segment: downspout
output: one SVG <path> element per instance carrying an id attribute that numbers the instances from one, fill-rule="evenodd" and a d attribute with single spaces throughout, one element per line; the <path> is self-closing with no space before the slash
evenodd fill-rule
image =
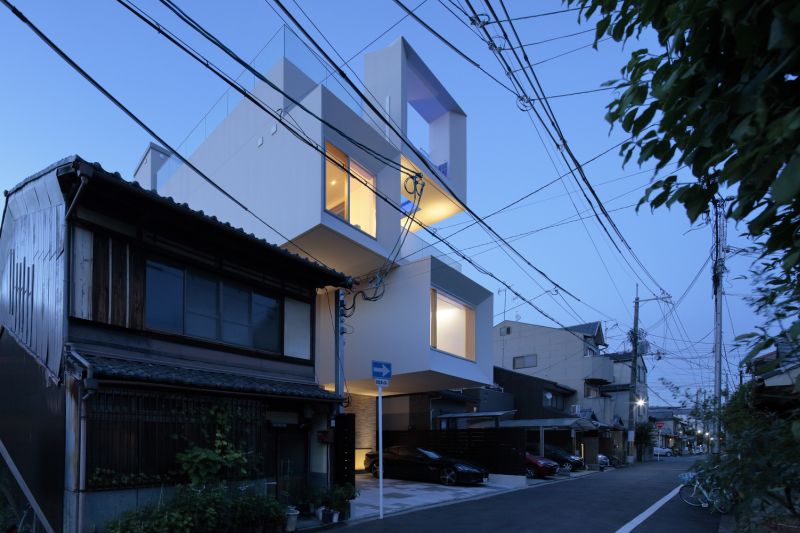
<path id="1" fill-rule="evenodd" d="M 69 314 L 71 307 L 71 234 L 69 220 L 90 177 L 81 172 L 79 165 L 75 171 L 80 180 L 78 188 L 65 212 L 63 224 L 64 260 L 63 302 L 62 333 L 63 344 L 67 349 L 67 353 L 71 355 L 86 368 L 86 378 L 93 381 L 94 371 L 92 365 L 68 345 L 69 335 Z M 79 430 L 78 443 L 78 495 L 76 507 L 77 521 L 72 523 L 77 525 L 77 533 L 83 533 L 83 522 L 84 496 L 86 485 L 85 459 L 86 453 L 85 447 L 86 433 L 86 416 L 84 404 L 88 394 L 80 397 L 81 390 L 79 386 L 78 393 L 75 399 L 78 403 Z M 84 385 L 84 389 L 88 388 Z"/>
<path id="2" fill-rule="evenodd" d="M 79 472 L 77 518 L 77 532 L 81 533 L 84 531 L 83 524 L 84 520 L 83 511 L 85 506 L 86 476 L 86 433 L 87 417 L 85 405 L 86 400 L 90 397 L 96 387 L 94 376 L 94 368 L 85 358 L 75 351 L 70 346 L 68 349 L 70 355 L 83 365 L 86 370 L 86 375 L 83 381 L 83 389 L 87 391 L 79 400 L 79 417 L 80 421 L 79 440 L 79 464 L 78 466 Z"/>

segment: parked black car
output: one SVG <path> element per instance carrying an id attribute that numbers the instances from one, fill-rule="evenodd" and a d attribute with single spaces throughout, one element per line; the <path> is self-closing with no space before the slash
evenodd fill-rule
<path id="1" fill-rule="evenodd" d="M 545 445 L 545 452 L 543 456 L 556 462 L 563 468 L 570 470 L 581 470 L 585 469 L 585 465 L 583 459 L 580 457 L 560 448 L 550 445 Z M 538 452 L 538 447 L 534 447 L 527 450 L 534 455 L 540 455 Z"/>
<path id="2" fill-rule="evenodd" d="M 485 469 L 460 459 L 449 458 L 429 449 L 409 446 L 393 446 L 384 450 L 383 457 L 384 477 L 438 482 L 447 485 L 452 485 L 457 483 L 470 484 L 481 483 L 488 477 L 488 473 Z M 367 453 L 363 466 L 375 477 L 378 477 L 378 453 L 374 451 Z"/>

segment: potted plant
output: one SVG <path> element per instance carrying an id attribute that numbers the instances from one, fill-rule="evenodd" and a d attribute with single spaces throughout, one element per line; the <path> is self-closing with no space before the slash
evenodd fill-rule
<path id="1" fill-rule="evenodd" d="M 329 498 L 329 506 L 331 510 L 338 513 L 338 517 L 343 521 L 350 518 L 350 501 L 356 497 L 358 493 L 352 484 L 347 483 L 343 485 L 337 485 L 331 488 Z"/>
<path id="2" fill-rule="evenodd" d="M 290 505 L 287 508 L 286 513 L 285 532 L 294 532 L 296 529 L 298 517 L 300 513 L 296 507 Z"/>

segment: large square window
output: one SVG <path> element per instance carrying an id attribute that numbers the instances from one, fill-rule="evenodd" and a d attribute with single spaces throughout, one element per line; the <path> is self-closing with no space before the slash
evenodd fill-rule
<path id="1" fill-rule="evenodd" d="M 325 210 L 371 236 L 376 237 L 376 199 L 374 191 L 376 187 L 375 178 L 368 170 L 351 159 L 343 152 L 331 144 L 326 142 L 326 153 L 325 192 Z"/>
<path id="2" fill-rule="evenodd" d="M 431 346 L 436 349 L 471 360 L 475 360 L 474 347 L 475 332 L 474 317 L 474 312 L 472 308 L 432 288 L 431 293 Z"/>

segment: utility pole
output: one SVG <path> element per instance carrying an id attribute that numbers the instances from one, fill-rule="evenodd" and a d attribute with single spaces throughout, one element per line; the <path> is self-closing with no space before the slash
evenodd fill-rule
<path id="1" fill-rule="evenodd" d="M 712 276 L 715 306 L 714 326 L 715 330 L 714 343 L 714 386 L 712 444 L 711 449 L 713 454 L 720 454 L 721 411 L 722 326 L 722 284 L 725 268 L 725 235 L 724 200 L 715 198 L 713 201 L 714 213 L 713 235 L 714 241 L 714 256 Z"/>
<path id="2" fill-rule="evenodd" d="M 634 462 L 635 420 L 635 409 L 637 405 L 644 408 L 644 400 L 641 398 L 637 398 L 638 388 L 638 360 L 641 354 L 639 352 L 640 339 L 639 330 L 639 308 L 641 302 L 669 300 L 671 298 L 669 294 L 665 293 L 657 297 L 645 299 L 640 299 L 638 293 L 638 283 L 636 286 L 636 296 L 634 302 L 634 319 L 632 335 L 632 350 L 631 373 L 629 391 L 628 441 L 628 463 Z"/>
<path id="3" fill-rule="evenodd" d="M 627 462 L 632 464 L 635 460 L 635 451 L 634 447 L 635 425 L 634 414 L 637 400 L 636 395 L 637 377 L 639 334 L 639 310 L 640 300 L 638 294 L 638 283 L 636 286 L 636 296 L 634 302 L 634 317 L 632 337 L 632 352 L 631 371 L 629 391 L 628 441 L 628 455 Z"/>

